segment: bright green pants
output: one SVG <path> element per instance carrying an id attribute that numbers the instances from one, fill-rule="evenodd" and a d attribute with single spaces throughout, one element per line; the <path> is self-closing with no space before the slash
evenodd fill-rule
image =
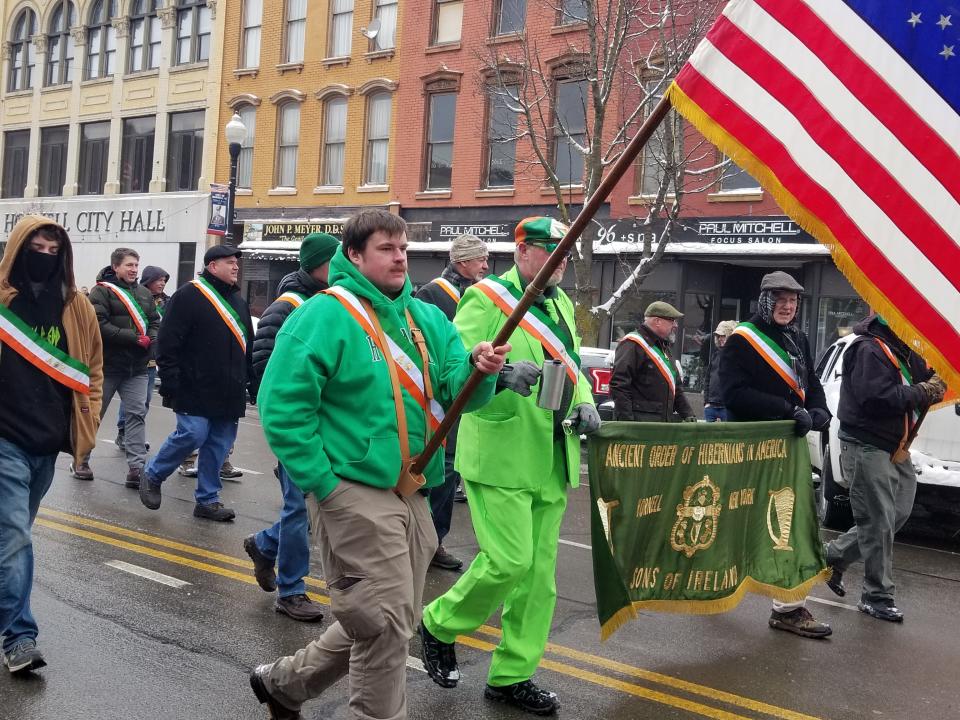
<path id="1" fill-rule="evenodd" d="M 561 445 L 555 445 L 553 471 L 534 489 L 500 488 L 464 479 L 472 521 L 481 552 L 452 588 L 425 608 L 423 620 L 428 630 L 443 642 L 454 642 L 457 635 L 471 633 L 488 620 L 502 603 L 502 640 L 494 651 L 487 682 L 494 686 L 503 686 L 530 679 L 543 656 L 552 620 L 556 596 L 555 570 L 560 527 L 567 500 L 566 473 Z"/>

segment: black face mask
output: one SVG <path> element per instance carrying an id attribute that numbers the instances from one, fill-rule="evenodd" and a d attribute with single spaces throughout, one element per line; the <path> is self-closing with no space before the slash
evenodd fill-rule
<path id="1" fill-rule="evenodd" d="M 59 256 L 40 252 L 31 249 L 27 251 L 26 262 L 26 268 L 29 279 L 33 282 L 45 282 L 53 276 L 58 268 Z"/>

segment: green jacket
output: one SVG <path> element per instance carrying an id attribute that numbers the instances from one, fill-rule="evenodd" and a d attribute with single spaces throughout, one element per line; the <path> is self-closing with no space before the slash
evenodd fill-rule
<path id="1" fill-rule="evenodd" d="M 533 488 L 551 474 L 554 452 L 553 413 L 537 406 L 538 383 L 530 397 L 523 397 L 511 391 L 503 390 L 488 404 L 463 416 L 457 439 L 456 469 L 469 481 L 507 488 Z M 486 295 L 474 286 L 463 294 L 454 321 L 465 345 L 470 347 L 483 340 L 492 340 L 508 318 Z M 507 362 L 529 360 L 542 367 L 544 360 L 544 349 L 537 339 L 519 327 L 510 337 L 512 347 Z M 569 435 L 564 438 L 569 482 L 574 488 L 579 485 L 580 466 L 579 439 L 577 435 Z M 576 350 L 581 345 L 576 335 L 573 302 L 558 287 L 556 300 L 561 316 L 573 331 Z M 594 403 L 591 386 L 581 372 L 567 412 L 580 403 Z M 514 267 L 500 277 L 518 287 L 522 287 L 518 270 Z"/>
<path id="2" fill-rule="evenodd" d="M 383 488 L 394 487 L 400 473 L 401 455 L 395 406 L 387 364 L 357 321 L 335 297 L 319 293 L 291 314 L 279 333 L 259 391 L 260 414 L 267 441 L 295 484 L 305 492 L 312 492 L 321 500 L 343 479 Z M 453 326 L 438 308 L 412 298 L 409 278 L 398 298 L 391 300 L 370 283 L 339 250 L 330 263 L 330 285 L 341 286 L 371 302 L 385 332 L 420 366 L 420 356 L 410 339 L 403 309 L 407 308 L 425 336 L 430 358 L 430 375 L 436 400 L 446 409 L 474 369 Z M 426 414 L 411 396 L 402 390 L 407 419 L 410 452 L 417 455 L 424 447 Z M 443 451 L 436 452 L 425 470 L 428 488 L 443 484 Z M 467 407 L 473 410 L 490 400 L 495 389 L 495 375 L 484 379 Z"/>

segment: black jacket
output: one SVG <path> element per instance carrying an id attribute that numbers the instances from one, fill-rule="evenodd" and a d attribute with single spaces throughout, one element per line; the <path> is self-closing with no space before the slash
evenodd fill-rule
<path id="1" fill-rule="evenodd" d="M 859 323 L 853 330 L 857 335 L 843 354 L 843 367 L 838 412 L 840 431 L 862 442 L 892 453 L 898 446 L 905 433 L 905 420 L 908 413 L 922 410 L 927 404 L 926 394 L 916 385 L 903 385 L 899 367 L 894 365 L 875 340 L 881 339 L 901 362 L 908 366 L 914 384 L 929 379 L 933 373 L 919 356 L 913 352 L 887 327 L 873 317 Z"/>
<path id="2" fill-rule="evenodd" d="M 723 408 L 724 404 L 721 389 L 721 383 L 719 379 L 719 372 L 720 358 L 724 348 L 716 345 L 712 340 L 710 358 L 707 372 L 705 375 L 703 389 L 703 399 L 705 405 L 709 404 L 712 408 Z"/>
<path id="3" fill-rule="evenodd" d="M 216 419 L 235 419 L 244 416 L 248 391 L 251 398 L 255 398 L 257 385 L 252 366 L 253 330 L 248 304 L 241 298 L 238 286 L 226 284 L 205 271 L 201 274 L 235 310 L 246 330 L 246 353 L 242 351 L 239 343 L 214 307 L 193 283 L 187 283 L 177 290 L 166 305 L 159 335 L 158 370 L 162 379 L 161 394 L 164 399 L 164 406 L 173 408 L 176 412 Z"/>
<path id="4" fill-rule="evenodd" d="M 127 309 L 113 291 L 101 285 L 97 285 L 90 291 L 89 299 L 95 309 L 100 327 L 104 351 L 104 374 L 134 376 L 145 372 L 148 364 L 154 354 L 152 347 L 144 349 L 137 342 L 138 333 Z M 97 275 L 97 282 L 105 281 L 117 285 L 130 291 L 145 314 L 148 322 L 147 335 L 152 342 L 156 342 L 160 318 L 153 295 L 143 286 L 136 282 L 129 284 L 120 280 L 109 265 Z"/>
<path id="5" fill-rule="evenodd" d="M 447 315 L 448 319 L 452 321 L 457 310 L 458 304 L 438 283 L 432 281 L 425 285 L 415 294 L 416 298 L 438 307 Z M 448 264 L 441 275 L 441 278 L 446 279 L 458 289 L 461 296 L 475 282 L 457 273 L 452 264 Z"/>
<path id="6" fill-rule="evenodd" d="M 754 421 L 792 419 L 793 408 L 801 405 L 808 410 L 818 408 L 829 414 L 822 385 L 814 370 L 808 341 L 804 333 L 798 333 L 801 369 L 798 374 L 805 389 L 805 401 L 801 401 L 799 397 L 748 342 L 745 338 L 735 333 L 729 337 L 723 351 L 720 355 L 719 380 L 722 399 L 731 420 L 742 421 Z M 782 347 L 787 347 L 782 328 L 774 323 L 766 323 L 757 314 L 748 321 Z"/>
<path id="7" fill-rule="evenodd" d="M 695 417 L 678 379 L 675 395 L 671 393 L 669 384 L 643 349 L 635 342 L 621 339 L 615 351 L 614 367 L 610 383 L 610 395 L 614 402 L 614 420 L 654 421 L 669 422 L 675 412 L 682 418 Z M 637 332 L 652 345 L 659 345 L 670 362 L 673 358 L 669 345 L 645 325 L 641 325 Z"/>
<path id="8" fill-rule="evenodd" d="M 285 321 L 295 308 L 288 302 L 275 300 L 264 312 L 259 321 L 253 348 L 253 369 L 257 381 L 261 380 L 265 372 L 267 364 L 275 345 L 275 339 Z M 283 277 L 277 287 L 277 295 L 279 296 L 286 292 L 295 292 L 307 299 L 327 288 L 327 284 L 314 279 L 305 271 L 300 269 Z"/>

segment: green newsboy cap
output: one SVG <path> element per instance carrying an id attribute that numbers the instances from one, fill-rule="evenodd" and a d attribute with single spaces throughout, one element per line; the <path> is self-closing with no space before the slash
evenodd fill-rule
<path id="1" fill-rule="evenodd" d="M 684 315 L 671 305 L 664 301 L 655 301 L 650 304 L 644 313 L 645 317 L 658 317 L 668 319 L 678 319 L 683 317 Z"/>

